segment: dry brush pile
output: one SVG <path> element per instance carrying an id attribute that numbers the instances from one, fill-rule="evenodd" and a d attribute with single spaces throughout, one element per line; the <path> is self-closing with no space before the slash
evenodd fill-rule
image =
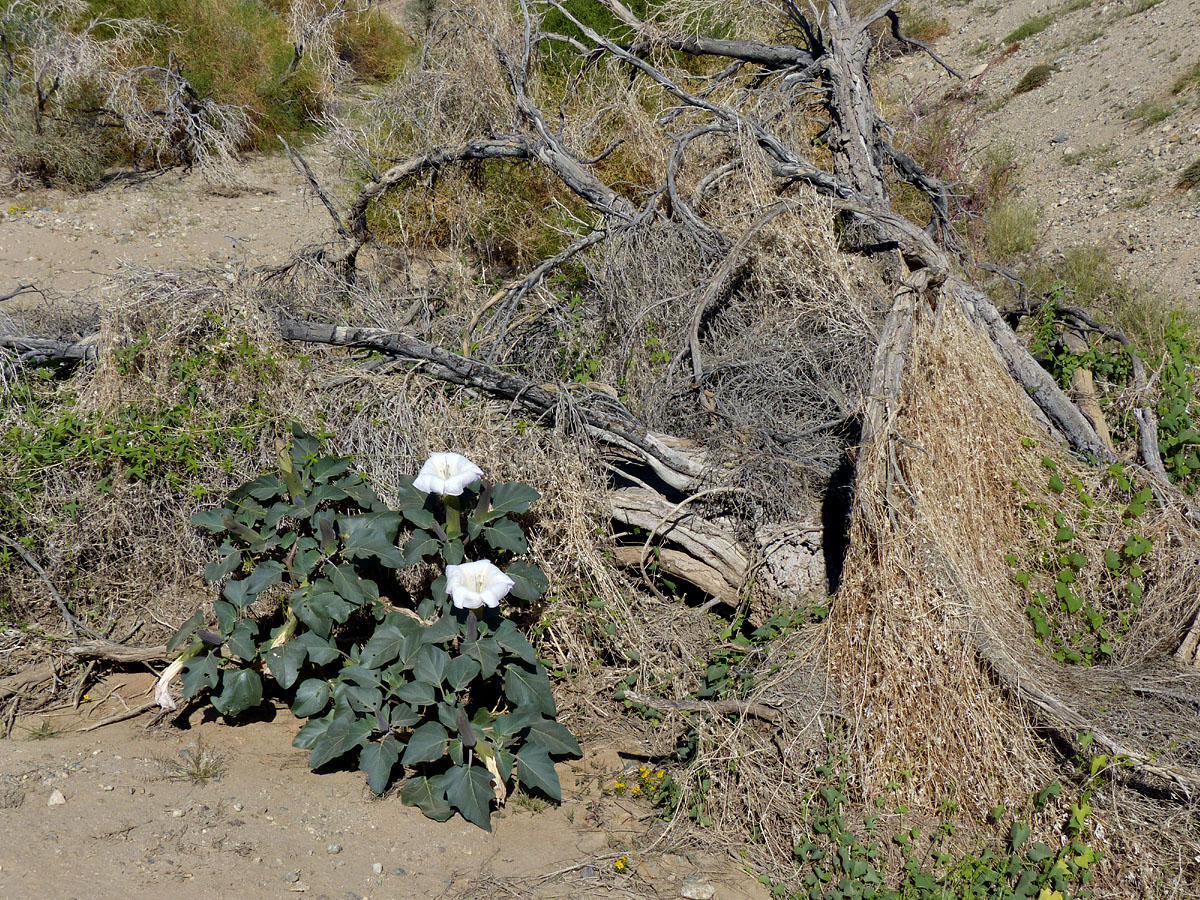
<path id="1" fill-rule="evenodd" d="M 844 864 L 847 880 L 878 870 L 919 897 L 927 864 L 945 891 L 975 881 L 955 859 L 1001 842 L 1018 866 L 972 896 L 1053 896 L 1093 867 L 1092 896 L 1171 896 L 1196 887 L 1200 831 L 1189 803 L 1200 786 L 1193 504 L 1163 471 L 1147 384 L 1129 401 L 1139 429 L 1123 462 L 1090 417 L 1030 355 L 991 300 L 964 276 L 947 188 L 892 145 L 871 101 L 868 63 L 879 22 L 910 47 L 890 2 L 855 17 L 845 3 L 652 3 L 642 19 L 620 3 L 516 5 L 483 0 L 438 5 L 415 66 L 338 131 L 351 186 L 312 185 L 337 233 L 283 269 L 219 276 L 134 273 L 89 338 L 29 314 L 4 321 L 6 448 L 25 462 L 0 482 L 5 533 L 21 528 L 46 577 L 11 554 L 4 558 L 10 613 L 54 631 L 53 583 L 79 621 L 108 638 L 160 638 L 196 600 L 204 547 L 184 522 L 193 510 L 268 465 L 274 437 L 296 419 L 354 459 L 384 495 L 432 449 L 455 448 L 495 474 L 539 487 L 532 554 L 554 586 L 542 610 L 541 647 L 574 732 L 671 766 L 668 836 L 743 850 L 785 890 L 818 890 L 815 834 L 880 834 L 893 840 Z M 892 212 L 888 196 L 900 181 L 926 194 L 931 219 L 919 226 Z M 144 461 L 136 447 L 170 446 L 166 457 Z M 67 370 L 30 375 L 38 360 L 55 360 Z"/>

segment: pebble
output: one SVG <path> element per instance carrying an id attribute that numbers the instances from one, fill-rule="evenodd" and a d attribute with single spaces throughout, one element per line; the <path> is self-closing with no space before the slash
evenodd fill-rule
<path id="1" fill-rule="evenodd" d="M 170 811 L 172 817 L 177 818 L 181 818 L 184 814 L 184 810 L 180 809 L 173 809 Z"/>
<path id="2" fill-rule="evenodd" d="M 244 810 L 244 805 L 239 802 L 232 804 L 232 808 L 236 811 L 240 812 Z"/>
<path id="3" fill-rule="evenodd" d="M 286 874 L 282 876 L 282 882 L 294 884 L 300 881 L 300 873 L 298 870 Z"/>
<path id="4" fill-rule="evenodd" d="M 687 900 L 711 900 L 715 895 L 715 888 L 709 883 L 689 878 L 684 883 L 679 895 Z"/>
<path id="5" fill-rule="evenodd" d="M 55 788 L 50 794 L 47 801 L 47 807 L 54 807 L 63 805 L 67 802 L 65 796 L 60 789 Z"/>
<path id="6" fill-rule="evenodd" d="M 383 874 L 383 864 L 379 862 L 372 863 L 372 872 L 377 875 Z"/>
<path id="7" fill-rule="evenodd" d="M 114 791 L 114 785 L 101 784 L 100 787 L 101 791 L 106 792 L 110 792 Z"/>

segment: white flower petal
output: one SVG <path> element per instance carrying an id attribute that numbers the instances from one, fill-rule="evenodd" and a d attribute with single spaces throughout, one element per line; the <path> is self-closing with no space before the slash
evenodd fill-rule
<path id="1" fill-rule="evenodd" d="M 461 609 L 475 609 L 485 605 L 492 608 L 498 607 L 502 598 L 508 594 L 514 584 L 513 580 L 488 560 L 480 560 L 446 567 L 446 589 L 452 600 L 454 606 Z"/>
<path id="2" fill-rule="evenodd" d="M 164 709 L 175 710 L 177 706 L 170 694 L 170 685 L 173 680 L 182 670 L 185 660 L 180 656 L 172 662 L 163 672 L 157 681 L 154 691 L 155 703 Z"/>
<path id="3" fill-rule="evenodd" d="M 413 486 L 422 492 L 453 496 L 460 496 L 466 487 L 483 477 L 483 471 L 466 457 L 456 453 L 434 453 L 427 460 L 414 480 Z"/>

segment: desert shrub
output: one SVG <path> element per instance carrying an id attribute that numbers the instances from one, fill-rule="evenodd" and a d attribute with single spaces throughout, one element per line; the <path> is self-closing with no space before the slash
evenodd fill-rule
<path id="1" fill-rule="evenodd" d="M 216 631 L 205 630 L 206 615 L 200 610 L 179 629 L 169 646 L 186 648 L 163 674 L 156 695 L 162 705 L 173 708 L 168 686 L 180 672 L 186 698 L 206 690 L 221 715 L 234 717 L 262 702 L 264 669 L 291 698 L 292 712 L 307 720 L 293 743 L 311 751 L 309 763 L 314 770 L 353 751 L 372 791 L 383 793 L 399 764 L 412 770 L 400 797 L 440 822 L 455 812 L 489 830 L 491 801 L 504 802 L 514 772 L 523 786 L 560 801 L 561 791 L 551 756 L 579 755 L 579 744 L 555 718 L 557 710 L 548 675 L 515 620 L 500 613 L 500 601 L 508 596 L 533 604 L 549 586 L 543 571 L 521 559 L 529 547 L 517 518 L 540 496 L 523 482 L 481 483 L 482 471 L 458 454 L 435 454 L 416 478 L 401 486 L 397 508 L 390 510 L 344 457 L 325 456 L 319 442 L 296 427 L 292 446 L 279 451 L 280 468 L 233 491 L 223 507 L 197 513 L 192 520 L 221 538 L 219 557 L 205 569 L 206 581 L 223 587 L 213 605 Z M 425 575 L 417 587 L 393 573 L 416 567 Z M 402 528 L 410 533 L 401 551 L 395 543 Z"/>
<path id="2" fill-rule="evenodd" d="M 1055 15 L 1050 13 L 1033 17 L 1023 23 L 1002 39 L 1002 44 L 1012 44 L 1033 36 L 1040 33 L 1050 27 L 1055 20 Z"/>
<path id="3" fill-rule="evenodd" d="M 1183 169 L 1177 182 L 1177 188 L 1184 190 L 1189 190 L 1200 185 L 1200 159 L 1197 159 Z"/>
<path id="4" fill-rule="evenodd" d="M 1047 83 L 1054 71 L 1054 67 L 1048 64 L 1039 64 L 1028 70 L 1017 83 L 1013 90 L 1013 96 L 1031 91 Z"/>
<path id="5" fill-rule="evenodd" d="M 987 217 L 986 245 L 990 253 L 1001 260 L 1006 260 L 1031 251 L 1037 243 L 1040 211 L 1028 203 L 1015 198 L 1007 198 L 993 207 Z"/>

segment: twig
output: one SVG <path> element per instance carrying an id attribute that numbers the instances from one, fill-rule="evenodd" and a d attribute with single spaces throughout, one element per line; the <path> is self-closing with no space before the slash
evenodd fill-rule
<path id="1" fill-rule="evenodd" d="M 769 722 L 774 722 L 778 719 L 780 710 L 759 704 L 735 700 L 701 701 L 693 700 L 673 700 L 641 694 L 633 691 L 626 691 L 626 697 L 634 702 L 662 710 L 672 710 L 684 712 L 699 712 L 720 715 L 737 715 L 757 718 Z"/>
<path id="2" fill-rule="evenodd" d="M 38 574 L 50 592 L 56 603 L 72 636 L 77 638 L 80 630 L 95 638 L 101 639 L 104 637 L 80 621 L 70 612 L 64 599 L 51 582 L 46 572 L 21 544 L 5 535 L 0 533 L 0 542 L 11 548 L 15 552 Z"/>
<path id="3" fill-rule="evenodd" d="M 131 709 L 115 714 L 95 723 L 78 729 L 79 733 L 89 732 L 100 728 L 136 717 L 152 709 L 157 707 L 157 703 L 152 700 Z"/>

